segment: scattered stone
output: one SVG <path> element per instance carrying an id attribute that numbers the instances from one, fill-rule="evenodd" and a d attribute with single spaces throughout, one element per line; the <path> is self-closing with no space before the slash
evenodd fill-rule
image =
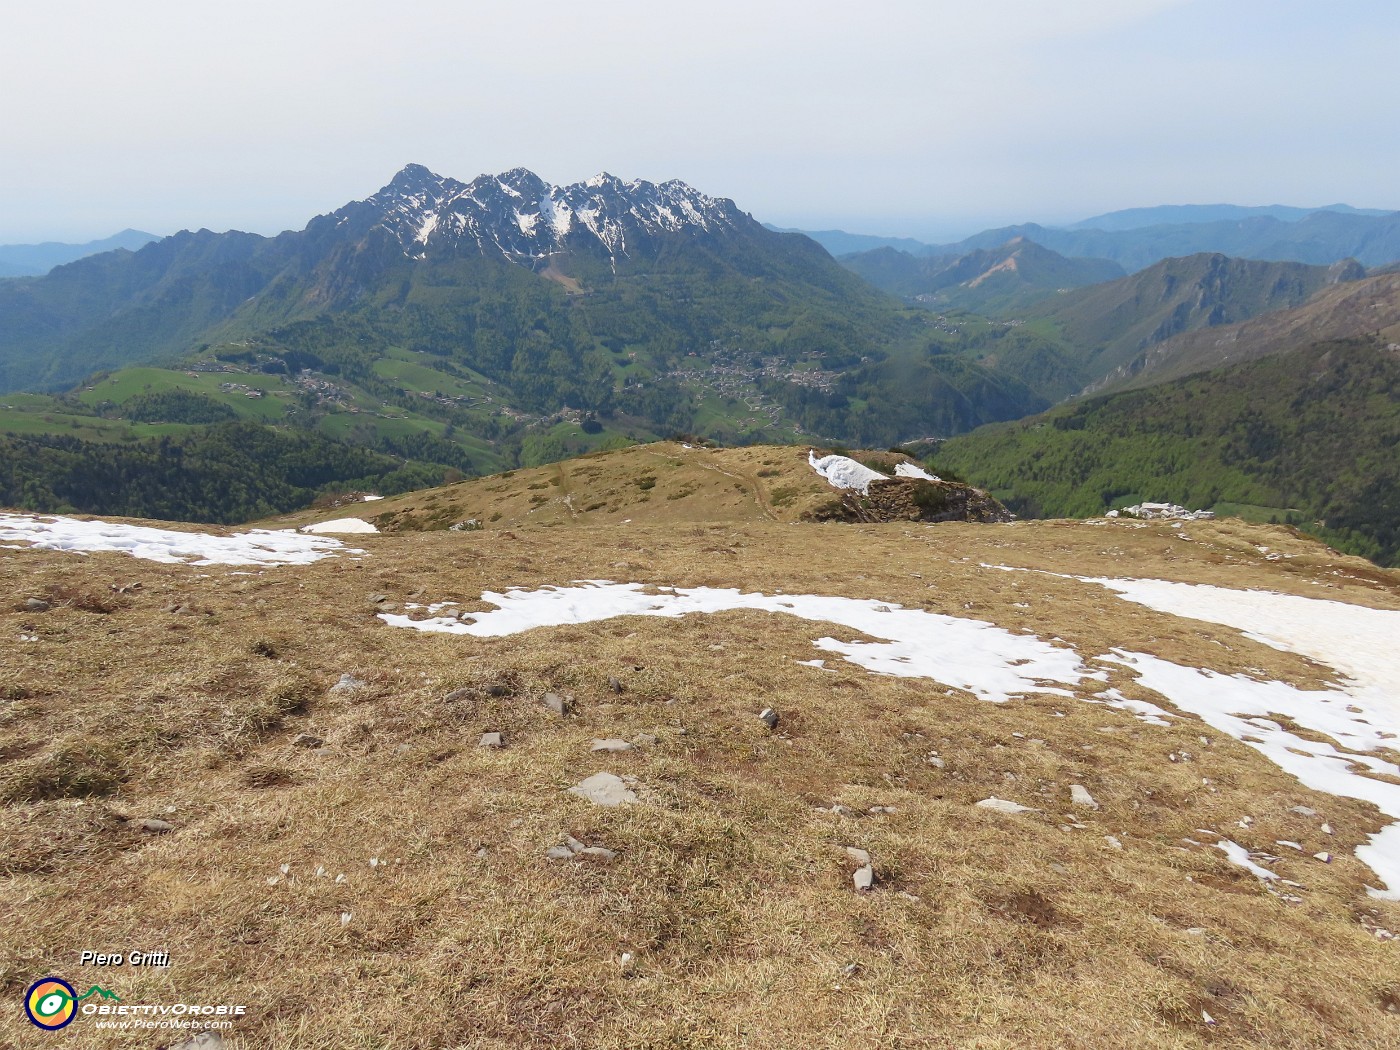
<path id="1" fill-rule="evenodd" d="M 896 807 L 888 806 L 882 806 L 879 805 L 870 807 L 868 813 L 872 815 L 893 814 L 897 812 Z"/>
<path id="2" fill-rule="evenodd" d="M 1056 862 L 1051 862 L 1049 866 L 1051 870 L 1058 874 L 1066 876 L 1070 874 L 1069 868 L 1059 862 L 1055 861 Z"/>
<path id="3" fill-rule="evenodd" d="M 349 695 L 366 688 L 366 682 L 350 674 L 342 674 L 338 682 L 328 690 L 328 695 Z"/>
<path id="4" fill-rule="evenodd" d="M 765 708 L 758 716 L 771 730 L 775 730 L 779 723 L 780 717 L 774 709 L 770 708 Z"/>
<path id="5" fill-rule="evenodd" d="M 581 852 L 586 848 L 586 844 L 570 836 L 565 839 L 564 845 L 572 852 L 576 854 Z"/>
<path id="6" fill-rule="evenodd" d="M 49 611 L 51 607 L 49 603 L 42 599 L 31 597 L 26 600 L 23 607 L 24 611 L 34 613 L 40 613 Z"/>
<path id="7" fill-rule="evenodd" d="M 505 747 L 505 741 L 502 733 L 496 732 L 489 732 L 483 734 L 478 745 L 483 748 L 498 749 Z"/>
<path id="8" fill-rule="evenodd" d="M 1318 815 L 1316 811 L 1309 807 L 1300 805 L 1291 808 L 1291 812 L 1298 815 L 1308 817 L 1314 817 Z"/>
<path id="9" fill-rule="evenodd" d="M 874 870 L 872 865 L 867 864 L 854 871 L 853 878 L 854 888 L 859 892 L 866 892 L 873 889 L 874 881 Z"/>
<path id="10" fill-rule="evenodd" d="M 604 806 L 616 806 L 638 802 L 637 796 L 621 778 L 606 772 L 600 772 L 567 789 L 569 792 L 596 804 Z"/>
<path id="11" fill-rule="evenodd" d="M 546 851 L 546 857 L 551 860 L 570 860 L 575 855 L 568 847 L 560 845 L 550 846 Z"/>
<path id="12" fill-rule="evenodd" d="M 1115 850 L 1119 851 L 1123 850 L 1123 846 L 1120 840 L 1114 836 L 1110 835 L 1105 835 L 1104 839 L 1108 846 Z"/>
<path id="13" fill-rule="evenodd" d="M 489 854 L 489 850 L 483 846 L 476 851 L 475 856 L 478 860 L 483 860 L 487 858 Z"/>
<path id="14" fill-rule="evenodd" d="M 139 828 L 143 831 L 150 833 L 167 833 L 174 830 L 174 824 L 157 818 L 145 818 L 139 822 Z"/>
<path id="15" fill-rule="evenodd" d="M 561 717 L 567 714 L 569 709 L 569 705 L 565 698 L 554 692 L 547 692 L 542 699 L 543 706 L 548 710 Z"/>
<path id="16" fill-rule="evenodd" d="M 856 812 L 849 807 L 842 804 L 836 804 L 831 807 L 831 812 L 839 816 L 846 817 L 856 817 Z"/>
<path id="17" fill-rule="evenodd" d="M 867 866 L 872 863 L 869 853 L 865 850 L 853 847 L 845 847 L 845 851 L 849 859 L 858 866 Z"/>
<path id="18" fill-rule="evenodd" d="M 987 809 L 1004 814 L 1013 815 L 1030 812 L 1039 812 L 1039 810 L 1030 807 L 1026 807 L 1011 801 L 993 797 L 989 797 L 974 804 L 979 808 Z"/>
<path id="19" fill-rule="evenodd" d="M 604 739 L 594 739 L 591 751 L 596 752 L 621 752 L 631 750 L 634 746 L 625 740 L 618 738 L 608 738 Z"/>
<path id="20" fill-rule="evenodd" d="M 315 749 L 323 747 L 325 742 L 323 739 L 309 733 L 300 733 L 293 738 L 291 742 L 293 746 L 309 749 Z"/>
<path id="21" fill-rule="evenodd" d="M 1072 804 L 1076 806 L 1085 807 L 1096 811 L 1101 807 L 1084 786 L 1078 784 L 1074 784 L 1069 787 Z"/>
<path id="22" fill-rule="evenodd" d="M 907 891 L 899 891 L 899 896 L 906 900 L 917 904 L 921 899 L 921 897 Z"/>
<path id="23" fill-rule="evenodd" d="M 463 687 L 453 690 L 444 696 L 444 702 L 455 703 L 472 699 L 474 692 L 471 688 Z"/>
<path id="24" fill-rule="evenodd" d="M 604 847 L 593 846 L 589 846 L 578 852 L 577 856 L 580 858 L 588 857 L 601 861 L 611 861 L 615 859 L 617 853 Z"/>
<path id="25" fill-rule="evenodd" d="M 941 757 L 935 754 L 930 754 L 926 760 L 929 765 L 937 769 L 942 770 L 946 769 L 947 762 Z"/>
<path id="26" fill-rule="evenodd" d="M 1324 863 L 1329 863 L 1332 858 L 1331 854 L 1325 851 L 1313 854 L 1313 859 L 1320 861 Z"/>
<path id="27" fill-rule="evenodd" d="M 486 687 L 485 691 L 487 695 L 496 698 L 504 697 L 510 694 L 511 690 L 509 686 L 499 683 L 494 683 Z"/>
<path id="28" fill-rule="evenodd" d="M 165 1050 L 222 1050 L 225 1045 L 223 1038 L 219 1033 L 211 1030 L 205 1030 L 191 1035 L 190 1037 L 178 1043 L 169 1045 Z M 342 920 L 348 920 L 347 914 Z"/>
<path id="29" fill-rule="evenodd" d="M 369 604 L 378 605 L 388 601 L 388 596 L 385 594 L 377 593 L 369 595 L 368 600 Z"/>
<path id="30" fill-rule="evenodd" d="M 1323 823 L 1320 828 L 1320 829 L 1324 834 L 1331 835 L 1333 834 L 1333 829 L 1329 823 Z"/>
<path id="31" fill-rule="evenodd" d="M 859 963 L 851 963 L 841 968 L 840 972 L 843 977 L 853 977 L 860 969 Z"/>
<path id="32" fill-rule="evenodd" d="M 658 743 L 658 737 L 652 734 L 647 733 L 643 733 L 634 738 L 634 744 L 641 746 L 650 746 Z"/>
<path id="33" fill-rule="evenodd" d="M 624 691 L 624 687 L 620 680 L 614 676 L 609 676 L 607 680 L 607 686 L 613 693 L 620 694 Z"/>

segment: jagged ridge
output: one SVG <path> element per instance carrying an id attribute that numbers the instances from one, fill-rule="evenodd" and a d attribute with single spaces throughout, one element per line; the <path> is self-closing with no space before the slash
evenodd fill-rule
<path id="1" fill-rule="evenodd" d="M 663 234 L 686 231 L 707 232 L 734 227 L 745 217 L 730 200 L 709 197 L 677 179 L 658 184 L 642 180 L 623 181 L 605 172 L 583 182 L 556 187 L 523 167 L 495 175 L 484 174 L 467 183 L 435 174 L 423 165 L 409 164 L 382 190 L 365 200 L 345 206 L 330 216 L 340 226 L 368 219 L 391 234 L 410 259 L 474 247 L 480 253 L 537 259 L 563 250 L 583 237 L 595 240 L 611 256 L 626 256 L 638 242 Z"/>

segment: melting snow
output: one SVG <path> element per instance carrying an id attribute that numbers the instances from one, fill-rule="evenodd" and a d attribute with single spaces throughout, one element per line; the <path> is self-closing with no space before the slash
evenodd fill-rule
<path id="1" fill-rule="evenodd" d="M 324 534 L 373 534 L 379 531 L 376 526 L 362 519 L 353 517 L 331 520 L 302 526 L 299 531 L 303 533 Z"/>
<path id="2" fill-rule="evenodd" d="M 831 455 L 818 459 L 813 451 L 809 450 L 809 465 L 833 487 L 858 491 L 867 495 L 870 482 L 876 480 L 886 480 L 887 476 L 871 469 L 845 456 Z"/>
<path id="3" fill-rule="evenodd" d="M 1393 745 L 1392 733 L 1400 734 L 1400 612 L 1373 610 L 1332 601 L 1151 580 L 1074 578 L 1108 587 L 1125 599 L 1165 612 L 1233 626 L 1268 645 L 1325 661 L 1345 674 L 1342 681 L 1325 690 L 1305 690 L 1289 684 L 1180 665 L 1153 655 L 1118 650 L 1097 659 L 1129 668 L 1141 686 L 1255 749 L 1311 789 L 1370 802 L 1400 821 L 1400 785 L 1373 778 L 1367 772 L 1400 778 L 1400 766 L 1368 752 Z M 881 641 L 815 640 L 814 646 L 877 673 L 933 679 L 996 702 L 1033 692 L 1075 695 L 1064 688 L 1104 676 L 1083 666 L 1076 652 L 978 620 L 957 618 L 870 600 L 830 596 L 744 593 L 734 589 L 692 588 L 650 594 L 642 585 L 586 581 L 574 586 L 482 594 L 495 611 L 415 621 L 400 615 L 380 614 L 388 625 L 482 637 L 508 635 L 536 627 L 593 622 L 623 615 L 674 616 L 738 609 L 762 610 L 841 625 Z M 1400 822 L 1382 830 L 1355 852 L 1391 888 L 1371 891 L 1375 896 L 1400 900 Z M 1083 699 L 1123 709 L 1152 724 L 1165 723 L 1172 713 L 1111 689 Z M 808 456 L 814 468 L 829 480 L 844 476 L 842 462 L 868 470 L 843 457 Z M 1270 715 L 1336 741 L 1322 742 L 1292 733 Z"/>
<path id="4" fill-rule="evenodd" d="M 1400 820 L 1400 786 L 1367 776 L 1368 772 L 1400 778 L 1400 766 L 1365 752 L 1393 746 L 1400 724 L 1400 613 L 1287 594 L 1154 580 L 1078 578 L 1111 589 L 1124 599 L 1161 612 L 1233 627 L 1265 645 L 1321 661 L 1341 672 L 1341 680 L 1326 690 L 1304 690 L 1289 684 L 1181 666 L 1155 656 L 1119 652 L 1114 658 L 1136 670 L 1140 684 L 1167 697 L 1174 705 L 1252 747 L 1307 786 L 1325 793 L 1371 802 L 1386 816 Z M 1371 890 L 1373 896 L 1400 901 L 1400 822 L 1380 830 L 1355 855 L 1380 875 L 1388 890 Z M 1304 730 L 1327 735 L 1341 747 L 1290 732 L 1269 716 L 1281 714 Z"/>
<path id="5" fill-rule="evenodd" d="M 895 476 L 900 477 L 911 478 L 932 481 L 942 481 L 939 477 L 932 475 L 915 464 L 907 462 L 899 462 L 895 468 Z"/>
<path id="6" fill-rule="evenodd" d="M 1232 863 L 1249 871 L 1257 877 L 1265 881 L 1273 881 L 1279 878 L 1277 874 L 1257 864 L 1251 860 L 1247 849 L 1232 840 L 1223 839 L 1215 846 L 1226 854 L 1227 859 Z"/>
<path id="7" fill-rule="evenodd" d="M 874 672 L 903 677 L 928 677 L 998 703 L 1033 692 L 1072 695 L 1064 689 L 1047 686 L 1046 682 L 1075 685 L 1086 673 L 1075 653 L 1028 635 L 1014 634 L 987 622 L 937 614 L 872 600 L 828 596 L 744 593 L 736 589 L 682 588 L 649 594 L 641 585 L 586 581 L 573 586 L 483 593 L 481 599 L 499 607 L 491 612 L 464 614 L 463 620 L 448 617 L 417 620 L 398 614 L 379 614 L 388 625 L 427 631 L 490 637 L 510 635 L 537 627 L 594 622 L 627 615 L 672 617 L 744 609 L 783 613 L 803 619 L 837 624 L 883 641 L 844 641 L 830 637 L 818 638 L 813 645 Z"/>
<path id="8" fill-rule="evenodd" d="M 346 549 L 339 540 L 302 535 L 291 531 L 254 530 L 228 536 L 173 531 L 150 527 L 68 518 L 0 513 L 0 540 L 18 540 L 30 542 L 34 548 L 82 553 L 123 552 L 141 559 L 172 564 L 211 565 L 306 564 L 341 553 L 363 553 Z"/>

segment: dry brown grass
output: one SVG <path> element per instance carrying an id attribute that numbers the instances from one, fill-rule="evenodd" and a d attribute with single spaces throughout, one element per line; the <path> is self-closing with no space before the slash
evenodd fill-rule
<path id="1" fill-rule="evenodd" d="M 370 555 L 244 576 L 97 556 L 0 551 L 0 586 L 14 595 L 142 582 L 124 606 L 99 616 L 65 603 L 44 614 L 0 610 L 0 915 L 0 985 L 14 1007 L 0 1023 L 0 1044 L 53 1045 L 17 1013 L 24 987 L 50 971 L 80 984 L 100 980 L 131 1002 L 200 998 L 248 1003 L 231 1045 L 250 1048 L 443 1047 L 1386 1047 L 1400 1045 L 1397 944 L 1377 942 L 1359 919 L 1400 931 L 1400 907 L 1368 901 L 1352 848 L 1382 824 L 1373 808 L 1308 791 L 1255 753 L 1189 720 L 1161 729 L 1109 709 L 1045 695 L 995 706 L 932 681 L 878 677 L 832 658 L 833 674 L 795 665 L 831 627 L 748 611 L 672 621 L 634 617 L 484 641 L 385 628 L 368 600 L 475 600 L 483 590 L 594 578 L 872 597 L 1059 636 L 1087 653 L 1121 646 L 1228 671 L 1251 667 L 1307 684 L 1319 670 L 1230 630 L 1153 613 L 1074 580 L 981 570 L 982 561 L 1081 574 L 1149 576 L 1278 589 L 1400 609 L 1398 579 L 1278 530 L 1227 522 L 1188 525 L 1189 543 L 1164 525 L 850 526 L 741 521 L 604 526 L 354 538 Z M 1181 842 L 1212 827 L 1250 847 L 1318 839 L 1316 824 L 1289 811 L 1303 803 L 1331 821 L 1333 864 L 1286 857 L 1277 870 L 1306 886 L 1289 906 L 1214 850 Z M 563 789 L 602 769 L 636 777 L 643 804 L 615 810 L 592 807 Z M 169 970 L 78 968 L 78 951 L 169 950 Z M 548 862 L 543 852 L 566 835 L 618 851 L 612 863 Z M 66 1046 L 164 1046 L 158 1035 L 100 1034 L 80 1019 Z M 844 846 L 868 849 L 879 879 L 874 893 L 854 893 Z M 989 814 L 971 804 L 993 793 L 1043 810 L 1020 818 Z M 1069 784 L 1084 783 L 1103 807 L 1069 827 Z M 591 754 L 594 737 L 658 738 L 623 754 Z M 575 714 L 560 720 L 539 703 L 546 690 L 571 696 Z M 666 501 L 662 466 L 650 505 L 669 513 L 702 495 Z M 325 754 L 290 744 L 303 731 L 325 739 Z M 504 480 L 524 503 L 534 471 Z M 143 817 L 171 820 L 171 834 L 140 832 Z M 351 694 L 329 691 L 346 672 L 366 682 Z M 776 734 L 755 717 L 767 705 L 783 714 Z M 476 746 L 485 731 L 506 733 L 503 751 Z M 1298 557 L 1266 563 L 1254 542 Z M 764 454 L 745 449 L 756 482 Z M 176 599 L 202 615 L 167 614 Z"/>

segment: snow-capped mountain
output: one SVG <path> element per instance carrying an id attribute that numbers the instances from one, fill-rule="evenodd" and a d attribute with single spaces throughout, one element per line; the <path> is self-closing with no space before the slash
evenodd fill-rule
<path id="1" fill-rule="evenodd" d="M 552 185 L 524 167 L 496 175 L 482 175 L 467 183 L 438 175 L 415 163 L 402 169 L 389 184 L 368 199 L 348 205 L 329 216 L 337 225 L 369 230 L 380 227 L 389 232 L 410 259 L 471 250 L 514 258 L 541 258 L 593 240 L 611 257 L 627 256 L 642 244 L 664 234 L 714 232 L 754 222 L 729 200 L 710 197 L 677 180 L 656 184 L 642 180 L 624 181 L 606 173 L 565 187 Z"/>

